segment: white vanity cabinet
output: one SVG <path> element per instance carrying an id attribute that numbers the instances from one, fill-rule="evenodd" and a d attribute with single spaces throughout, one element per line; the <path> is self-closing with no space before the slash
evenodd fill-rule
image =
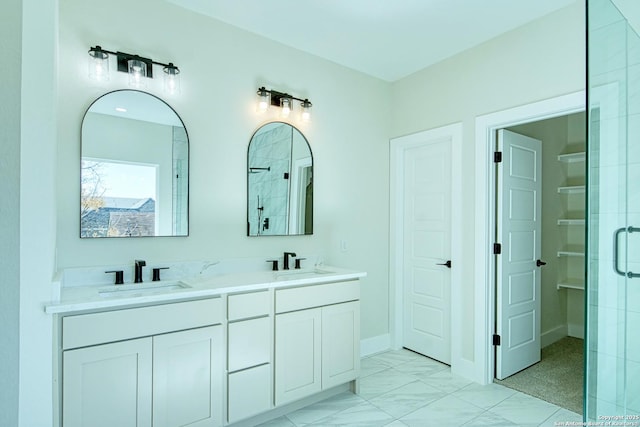
<path id="1" fill-rule="evenodd" d="M 302 287 L 276 290 L 275 313 L 275 402 L 276 406 L 300 399 L 315 393 L 356 379 L 360 368 L 359 345 L 360 316 L 359 307 L 359 281 L 350 281 Z"/>
<path id="2" fill-rule="evenodd" d="M 126 427 L 151 426 L 152 346 L 151 338 L 138 339 L 65 351 L 63 355 L 63 427 L 95 426 L 100 427 L 122 426 Z"/>
<path id="3" fill-rule="evenodd" d="M 228 295 L 228 343 L 227 347 L 228 355 L 227 400 L 228 422 L 232 423 L 266 411 L 272 408 L 272 378 L 273 320 L 273 290 L 265 290 L 256 292 L 232 295 Z"/>
<path id="4" fill-rule="evenodd" d="M 173 427 L 186 425 L 204 427 L 222 426 L 223 401 L 222 378 L 224 350 L 222 323 L 223 312 L 220 297 L 211 299 L 62 317 L 62 427 L 136 426 Z"/>

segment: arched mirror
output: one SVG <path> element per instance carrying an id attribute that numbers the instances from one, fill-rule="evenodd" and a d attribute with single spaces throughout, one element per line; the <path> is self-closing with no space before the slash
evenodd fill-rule
<path id="1" fill-rule="evenodd" d="M 313 234 L 313 160 L 310 147 L 304 135 L 294 127 L 284 122 L 273 122 L 260 127 L 251 138 L 248 150 L 248 204 L 248 236 L 281 235 L 305 235 Z"/>
<path id="2" fill-rule="evenodd" d="M 81 158 L 80 233 L 81 238 L 167 236 L 188 236 L 189 147 L 187 131 L 181 119 L 173 109 L 161 99 L 147 93 L 133 90 L 118 90 L 104 95 L 94 101 L 85 114 L 82 124 Z"/>

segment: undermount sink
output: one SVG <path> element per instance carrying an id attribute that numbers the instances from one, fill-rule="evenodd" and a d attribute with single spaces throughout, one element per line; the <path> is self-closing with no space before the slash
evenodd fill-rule
<path id="1" fill-rule="evenodd" d="M 104 298 L 130 296 L 143 296 L 163 293 L 176 290 L 192 288 L 190 286 L 180 281 L 174 281 L 170 282 L 149 283 L 122 285 L 117 285 L 106 288 L 103 288 L 98 291 L 99 295 Z"/>
<path id="2" fill-rule="evenodd" d="M 275 272 L 276 279 L 290 279 L 303 278 L 314 277 L 320 275 L 329 274 L 334 273 L 334 271 L 316 268 L 309 269 L 287 270 Z"/>

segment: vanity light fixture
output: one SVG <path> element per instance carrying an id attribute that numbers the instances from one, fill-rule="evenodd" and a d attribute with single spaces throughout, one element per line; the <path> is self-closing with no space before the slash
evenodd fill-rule
<path id="1" fill-rule="evenodd" d="M 286 93 L 279 92 L 274 90 L 268 90 L 264 87 L 260 87 L 257 91 L 257 95 L 258 99 L 257 104 L 257 112 L 265 112 L 271 105 L 276 106 L 281 108 L 281 117 L 288 118 L 293 109 L 294 101 L 299 101 L 301 108 L 301 120 L 305 122 L 309 122 L 311 118 L 311 111 L 312 103 L 307 99 L 301 99 L 290 95 Z"/>
<path id="2" fill-rule="evenodd" d="M 164 76 L 164 88 L 167 93 L 171 94 L 178 93 L 180 89 L 179 75 L 180 69 L 171 62 L 167 64 L 155 61 L 149 58 L 145 58 L 138 55 L 121 52 L 115 52 L 103 49 L 101 46 L 97 45 L 89 49 L 89 77 L 94 80 L 101 81 L 105 81 L 109 79 L 109 55 L 114 55 L 117 59 L 117 70 L 129 74 L 129 85 L 136 88 L 144 88 L 147 83 L 147 78 L 153 78 L 153 65 L 158 65 L 163 67 Z"/>

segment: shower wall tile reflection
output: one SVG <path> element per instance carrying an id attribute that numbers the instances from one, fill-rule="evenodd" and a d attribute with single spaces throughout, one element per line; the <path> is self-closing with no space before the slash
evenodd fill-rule
<path id="1" fill-rule="evenodd" d="M 289 197 L 289 179 L 285 179 L 285 174 L 289 173 L 290 167 L 292 132 L 291 128 L 286 126 L 279 126 L 255 136 L 252 142 L 252 148 L 249 153 L 249 184 L 257 198 L 249 200 L 249 223 L 251 224 L 250 235 L 282 235 L 287 234 L 287 221 Z M 268 224 L 264 222 L 268 217 Z"/>

